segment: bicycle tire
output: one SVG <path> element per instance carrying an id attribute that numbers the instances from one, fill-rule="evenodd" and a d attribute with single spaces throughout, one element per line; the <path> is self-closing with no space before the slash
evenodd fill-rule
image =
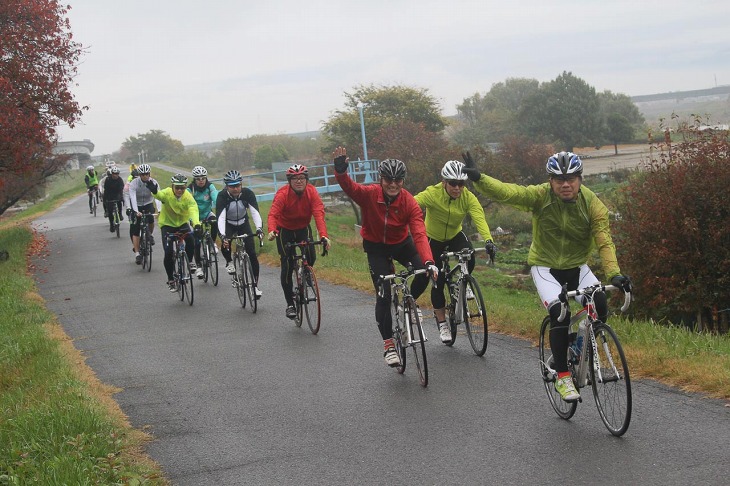
<path id="1" fill-rule="evenodd" d="M 199 244 L 200 259 L 201 263 L 199 267 L 203 272 L 203 280 L 206 284 L 210 278 L 209 271 L 209 249 L 207 245 L 207 241 L 204 237 Z"/>
<path id="2" fill-rule="evenodd" d="M 410 330 L 411 341 L 408 345 L 413 349 L 414 355 L 414 361 L 418 372 L 420 384 L 424 387 L 428 387 L 428 366 L 425 345 L 426 339 L 421 322 L 418 316 L 416 301 L 410 296 L 404 298 L 404 308 L 406 312 L 406 320 Z"/>
<path id="3" fill-rule="evenodd" d="M 567 420 L 570 419 L 574 414 L 577 408 L 577 402 L 567 402 L 563 401 L 560 395 L 556 390 L 554 385 L 557 377 L 551 373 L 546 366 L 552 364 L 552 355 L 550 347 L 549 335 L 550 331 L 550 318 L 546 316 L 541 325 L 539 340 L 539 363 L 541 375 L 544 387 L 551 405 L 560 418 Z"/>
<path id="4" fill-rule="evenodd" d="M 241 256 L 237 252 L 235 255 L 233 260 L 234 262 L 235 271 L 233 279 L 234 286 L 236 289 L 239 300 L 243 308 L 246 308 L 247 302 L 246 297 L 246 293 L 244 285 L 244 273 L 243 264 Z"/>
<path id="5" fill-rule="evenodd" d="M 632 396 L 629 370 L 624 352 L 616 334 L 609 325 L 595 321 L 593 329 L 596 340 L 600 370 L 600 378 L 596 374 L 594 349 L 590 348 L 590 378 L 596 405 L 600 416 L 607 429 L 615 436 L 621 436 L 626 432 L 630 424 L 632 408 Z M 614 371 L 614 365 L 618 375 Z"/>
<path id="6" fill-rule="evenodd" d="M 449 303 L 447 304 L 445 309 L 446 319 L 449 325 L 451 337 L 451 341 L 443 344 L 449 346 L 453 346 L 456 340 L 458 332 L 458 324 L 459 324 L 456 320 L 455 311 L 457 303 L 457 300 L 451 290 L 451 286 L 448 282 L 444 285 L 449 291 L 448 295 Z M 449 278 L 448 274 L 446 278 Z"/>
<path id="7" fill-rule="evenodd" d="M 298 276 L 298 268 L 300 268 L 296 266 L 292 270 L 291 275 L 293 286 L 293 299 L 296 312 L 294 319 L 293 319 L 296 327 L 301 327 L 304 318 L 303 311 L 303 307 L 302 303 L 304 298 L 303 295 L 303 290 L 301 280 Z"/>
<path id="8" fill-rule="evenodd" d="M 94 196 L 92 196 L 92 206 L 93 216 L 96 217 L 97 215 L 97 204 L 98 202 L 96 197 Z"/>
<path id="9" fill-rule="evenodd" d="M 206 245 L 208 249 L 208 273 L 210 274 L 210 278 L 214 286 L 218 285 L 219 276 L 218 259 L 215 243 L 209 235 L 206 240 Z"/>
<path id="10" fill-rule="evenodd" d="M 406 337 L 404 328 L 397 325 L 393 331 L 393 340 L 394 338 L 396 352 L 400 360 L 400 365 L 396 366 L 396 369 L 399 374 L 403 374 L 405 372 L 407 363 L 406 344 L 407 335 Z M 394 311 L 397 312 L 396 306 L 394 303 Z M 395 323 L 395 316 L 394 321 Z"/>
<path id="11" fill-rule="evenodd" d="M 486 351 L 488 344 L 488 324 L 487 313 L 483 298 L 479 284 L 472 275 L 465 275 L 463 281 L 463 286 L 461 294 L 464 312 L 463 313 L 463 318 L 468 337 L 474 352 L 477 356 L 483 356 Z M 469 288 L 474 298 L 467 299 Z"/>
<path id="12" fill-rule="evenodd" d="M 255 292 L 256 287 L 250 256 L 246 253 L 243 258 L 244 274 L 244 284 L 249 304 L 249 310 L 253 313 L 257 313 L 258 301 Z"/>
<path id="13" fill-rule="evenodd" d="M 194 299 L 194 292 L 193 281 L 189 266 L 189 259 L 186 252 L 183 251 L 181 258 L 181 271 L 179 275 L 180 280 L 184 295 L 187 300 L 189 305 L 192 306 Z"/>
<path id="14" fill-rule="evenodd" d="M 153 249 L 151 242 L 151 234 L 148 228 L 145 231 L 145 253 L 143 257 L 143 261 L 146 260 L 147 262 L 147 271 L 150 272 L 151 270 L 152 259 Z"/>
<path id="15" fill-rule="evenodd" d="M 311 266 L 307 265 L 303 267 L 303 299 L 302 301 L 306 318 L 311 332 L 316 335 L 319 331 L 321 322 L 321 312 L 320 293 L 314 270 Z"/>
<path id="16" fill-rule="evenodd" d="M 118 220 L 115 224 L 115 229 L 117 238 L 120 238 L 120 223 Z"/>

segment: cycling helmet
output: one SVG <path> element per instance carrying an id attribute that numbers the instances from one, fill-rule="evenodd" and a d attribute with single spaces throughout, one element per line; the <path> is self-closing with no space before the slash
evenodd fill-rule
<path id="1" fill-rule="evenodd" d="M 397 159 L 393 159 L 389 158 L 384 160 L 380 162 L 379 167 L 379 172 L 380 176 L 392 179 L 405 179 L 406 173 L 406 168 L 405 164 L 401 161 Z"/>
<path id="2" fill-rule="evenodd" d="M 86 170 L 88 171 L 92 171 L 94 170 L 94 166 L 91 165 L 87 167 Z"/>
<path id="3" fill-rule="evenodd" d="M 130 173 L 137 169 L 137 165 L 133 163 L 132 163 L 129 168 Z"/>
<path id="4" fill-rule="evenodd" d="M 151 167 L 147 164 L 142 164 L 138 166 L 137 170 L 140 175 L 149 174 L 151 173 Z"/>
<path id="5" fill-rule="evenodd" d="M 226 185 L 237 185 L 242 183 L 242 177 L 240 173 L 236 170 L 229 170 L 224 176 L 223 180 Z"/>
<path id="6" fill-rule="evenodd" d="M 187 185 L 188 181 L 187 177 L 182 174 L 178 173 L 171 177 L 171 184 L 174 186 Z"/>
<path id="7" fill-rule="evenodd" d="M 442 178 L 448 180 L 465 180 L 469 177 L 461 171 L 466 166 L 462 162 L 451 160 L 446 163 L 442 169 L 441 174 Z"/>
<path id="8" fill-rule="evenodd" d="M 120 169 L 116 166 L 114 166 L 110 168 L 111 175 L 112 174 L 118 174 L 120 173 Z"/>
<path id="9" fill-rule="evenodd" d="M 308 170 L 306 166 L 299 164 L 295 164 L 288 168 L 286 174 L 287 180 L 291 180 L 292 177 L 299 175 L 304 175 L 308 180 Z"/>
<path id="10" fill-rule="evenodd" d="M 571 175 L 582 176 L 583 166 L 581 159 L 575 153 L 562 151 L 553 155 L 547 160 L 546 169 L 549 176 L 569 176 Z"/>
<path id="11" fill-rule="evenodd" d="M 193 177 L 207 177 L 208 173 L 205 167 L 201 166 L 196 166 L 192 169 L 192 173 Z"/>

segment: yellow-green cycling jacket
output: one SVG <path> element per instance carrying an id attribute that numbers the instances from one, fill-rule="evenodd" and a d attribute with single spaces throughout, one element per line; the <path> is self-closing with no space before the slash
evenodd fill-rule
<path id="1" fill-rule="evenodd" d="M 425 223 L 427 235 L 430 239 L 442 242 L 452 240 L 462 229 L 462 222 L 468 212 L 479 233 L 485 241 L 492 240 L 491 233 L 485 218 L 484 211 L 476 196 L 465 187 L 458 199 L 452 199 L 444 188 L 442 182 L 428 187 L 414 197 L 420 206 L 426 209 Z"/>
<path id="2" fill-rule="evenodd" d="M 192 195 L 186 190 L 180 198 L 176 197 L 171 187 L 160 190 L 152 196 L 163 203 L 159 215 L 159 226 L 179 227 L 191 222 L 193 226 L 200 224 L 198 207 L 196 202 Z"/>
<path id="3" fill-rule="evenodd" d="M 610 234 L 608 211 L 606 207 L 590 189 L 582 185 L 576 202 L 566 203 L 552 192 L 549 182 L 539 185 L 523 186 L 503 182 L 483 174 L 474 186 L 481 192 L 494 200 L 514 207 L 521 210 L 532 212 L 532 241 L 527 260 L 528 264 L 564 270 L 577 267 L 586 263 L 594 247 L 598 249 L 604 272 L 608 280 L 621 273 L 616 256 L 616 250 Z"/>

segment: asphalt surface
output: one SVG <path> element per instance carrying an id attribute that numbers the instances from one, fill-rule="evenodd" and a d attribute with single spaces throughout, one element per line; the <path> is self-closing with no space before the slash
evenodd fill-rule
<path id="1" fill-rule="evenodd" d="M 134 264 L 125 219 L 122 239 L 110 233 L 105 219 L 89 215 L 84 195 L 34 223 L 49 238 L 51 255 L 40 264 L 37 279 L 42 296 L 101 380 L 124 390 L 115 397 L 135 428 L 145 428 L 155 437 L 146 450 L 175 485 L 302 484 L 637 484 L 727 484 L 730 410 L 723 402 L 680 392 L 650 381 L 633 379 L 634 414 L 628 432 L 621 439 L 611 436 L 600 421 L 589 389 L 583 391 L 584 401 L 571 421 L 563 421 L 552 411 L 538 374 L 537 349 L 524 341 L 493 334 L 484 359 L 474 356 L 463 338 L 452 348 L 441 345 L 434 323 L 427 325 L 430 385 L 423 389 L 410 365 L 403 376 L 383 364 L 382 345 L 373 318 L 373 295 L 322 282 L 323 322 L 318 336 L 286 319 L 277 268 L 262 266 L 260 285 L 264 293 L 257 315 L 242 309 L 225 273 L 217 286 L 195 282 L 195 301 L 192 308 L 167 291 L 158 231 L 151 274 Z M 336 243 L 328 258 L 338 258 Z"/>

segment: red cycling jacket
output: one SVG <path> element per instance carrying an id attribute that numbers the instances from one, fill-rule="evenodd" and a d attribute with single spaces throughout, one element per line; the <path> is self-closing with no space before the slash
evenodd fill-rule
<path id="1" fill-rule="evenodd" d="M 302 194 L 296 194 L 289 184 L 280 188 L 275 195 L 268 217 L 267 222 L 269 232 L 284 228 L 290 230 L 297 230 L 307 227 L 310 223 L 313 215 L 320 238 L 328 236 L 325 221 L 325 210 L 320 196 L 316 188 L 308 182 Z"/>
<path id="2" fill-rule="evenodd" d="M 391 203 L 387 204 L 380 184 L 364 185 L 354 182 L 346 172 L 341 174 L 336 172 L 336 178 L 345 193 L 355 201 L 361 208 L 362 220 L 361 236 L 366 240 L 377 243 L 396 244 L 403 242 L 409 235 L 409 231 L 413 238 L 416 248 L 424 263 L 428 261 L 434 261 L 426 233 L 422 210 L 412 195 L 403 188 L 400 193 Z"/>

